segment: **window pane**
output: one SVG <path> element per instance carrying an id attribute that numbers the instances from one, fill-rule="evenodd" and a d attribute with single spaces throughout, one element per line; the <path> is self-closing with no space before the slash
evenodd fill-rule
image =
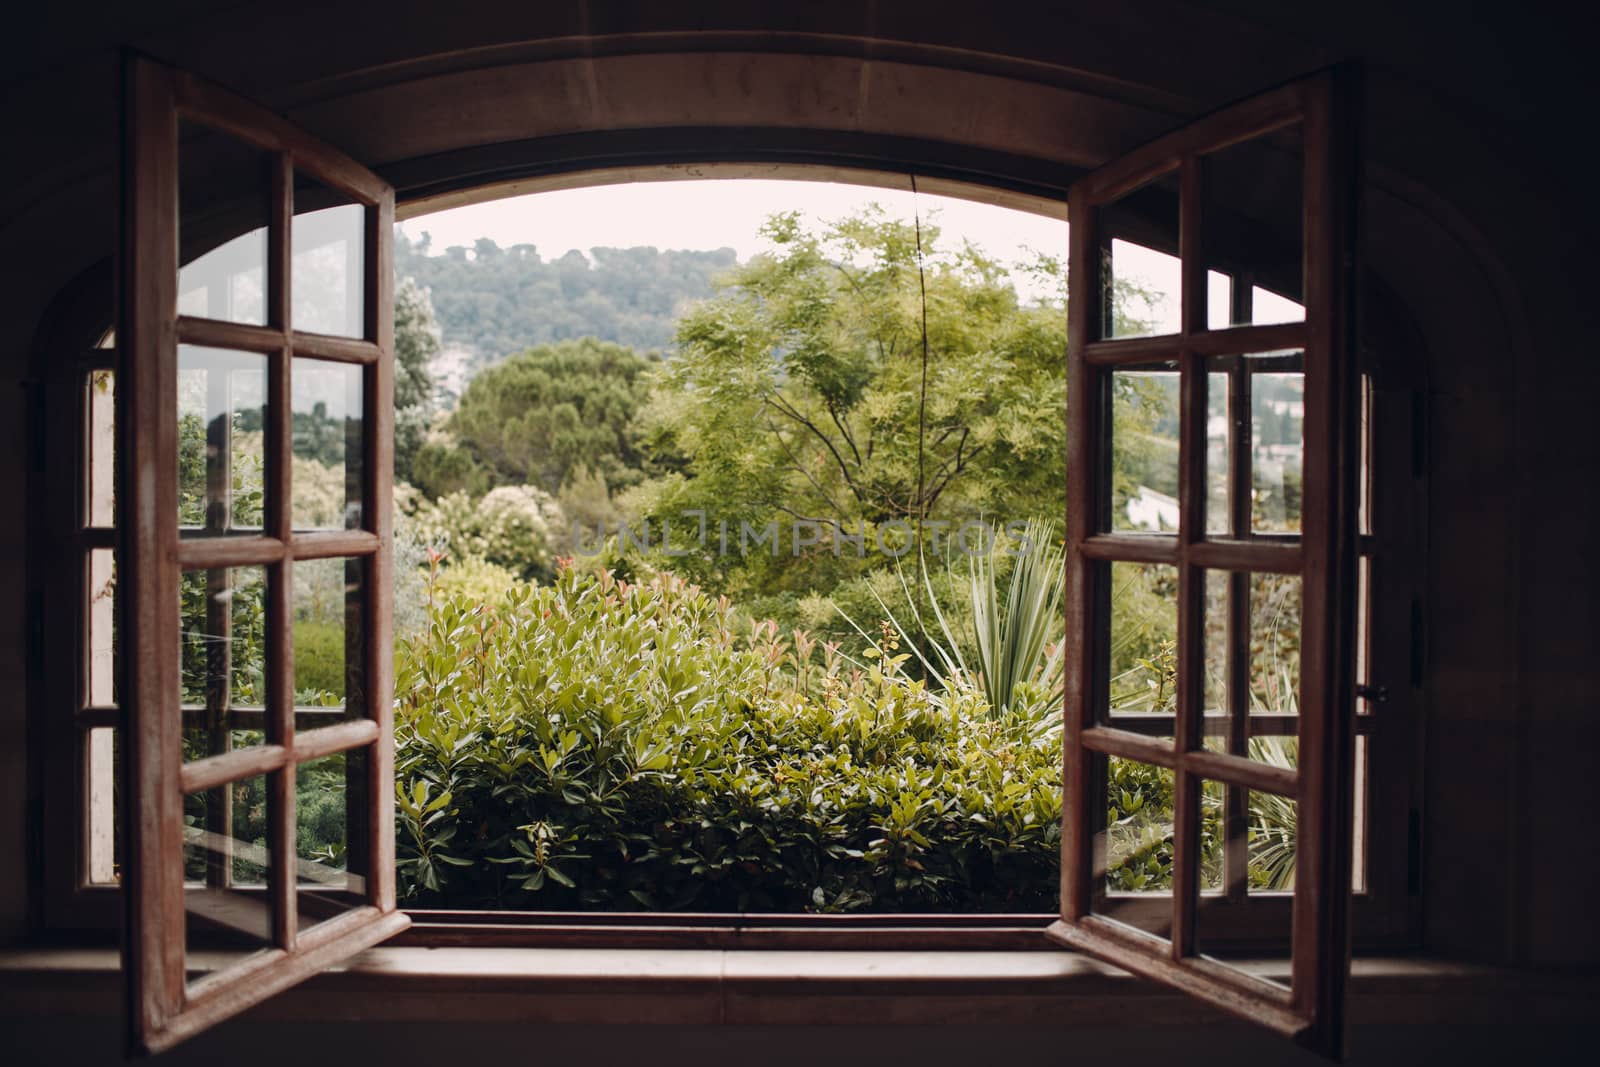
<path id="1" fill-rule="evenodd" d="M 1203 852 L 1203 865 L 1208 851 L 1219 860 L 1227 830 L 1238 835 L 1243 869 L 1239 871 L 1242 895 L 1230 898 L 1202 893 L 1196 918 L 1196 948 L 1199 953 L 1226 960 L 1247 957 L 1251 962 L 1250 971 L 1281 986 L 1289 986 L 1292 940 L 1292 905 L 1297 835 L 1297 806 L 1294 799 L 1209 781 L 1204 784 L 1203 822 L 1217 829 L 1212 838 L 1216 845 Z M 1219 801 L 1230 792 L 1238 797 L 1237 819 L 1230 828 L 1209 803 L 1211 797 Z"/>
<path id="2" fill-rule="evenodd" d="M 87 611 L 86 690 L 84 697 L 89 706 L 107 707 L 116 705 L 118 697 L 117 684 L 118 648 L 116 638 L 116 575 L 114 550 L 94 549 L 87 554 L 88 583 L 87 588 Z"/>
<path id="3" fill-rule="evenodd" d="M 1231 511 L 1233 504 L 1230 474 L 1231 451 L 1235 437 L 1231 427 L 1229 377 L 1227 372 L 1207 372 L 1206 473 L 1206 512 L 1205 531 L 1211 535 L 1227 535 L 1232 532 Z"/>
<path id="4" fill-rule="evenodd" d="M 178 304 L 179 314 L 257 325 L 266 324 L 266 293 L 267 229 L 271 156 L 242 141 L 191 123 L 180 123 L 179 227 L 180 261 Z"/>
<path id="5" fill-rule="evenodd" d="M 1105 852 L 1108 892 L 1171 892 L 1174 822 L 1174 772 L 1162 767 L 1109 756 L 1108 760 Z"/>
<path id="6" fill-rule="evenodd" d="M 296 529 L 331 529 L 358 528 L 362 525 L 363 429 L 363 367 L 297 357 L 291 370 L 294 468 L 292 475 L 293 524 Z"/>
<path id="7" fill-rule="evenodd" d="M 1206 748 L 1290 768 L 1297 766 L 1298 703 L 1300 679 L 1301 577 L 1294 575 L 1240 572 L 1206 571 L 1205 664 Z"/>
<path id="8" fill-rule="evenodd" d="M 185 536 L 220 536 L 232 533 L 259 533 L 264 525 L 265 493 L 265 427 L 267 415 L 267 358 L 261 355 L 184 345 L 179 347 L 177 408 L 179 423 L 178 462 L 179 522 Z"/>
<path id="9" fill-rule="evenodd" d="M 1182 274 L 1178 251 L 1179 179 L 1174 171 L 1096 211 L 1096 223 L 1101 246 L 1101 338 L 1123 338 L 1176 333 L 1181 329 Z"/>
<path id="10" fill-rule="evenodd" d="M 107 726 L 87 730 L 84 750 L 86 797 L 84 855 L 84 875 L 89 884 L 98 885 L 115 884 L 120 878 L 120 839 L 118 818 L 121 801 L 116 729 Z"/>
<path id="11" fill-rule="evenodd" d="M 362 604 L 365 570 L 365 560 L 335 558 L 297 561 L 294 565 L 294 676 L 297 730 L 306 730 L 333 723 L 365 712 L 361 697 L 362 639 Z"/>
<path id="12" fill-rule="evenodd" d="M 1252 488 L 1253 492 L 1252 514 L 1254 530 L 1258 532 L 1299 532 L 1301 528 L 1301 507 L 1304 413 L 1304 375 L 1298 371 L 1278 372 L 1253 371 L 1250 375 Z M 1250 363 L 1272 357 L 1251 357 Z"/>
<path id="13" fill-rule="evenodd" d="M 114 459 L 115 437 L 115 373 L 109 369 L 89 372 L 86 385 L 86 480 L 85 523 L 92 527 L 111 527 L 115 525 L 115 474 Z"/>
<path id="14" fill-rule="evenodd" d="M 272 938 L 271 908 L 267 888 L 271 859 L 268 831 L 268 776 L 257 776 L 184 798 L 183 864 L 186 930 L 186 970 L 190 978 L 226 967 L 243 956 L 270 945 Z"/>
<path id="15" fill-rule="evenodd" d="M 1114 531 L 1176 532 L 1180 516 L 1179 500 L 1180 376 L 1174 365 L 1159 365 L 1148 368 L 1114 370 L 1109 374 L 1111 415 L 1110 469 L 1105 473 L 1109 491 L 1109 528 Z"/>
<path id="16" fill-rule="evenodd" d="M 1178 573 L 1173 565 L 1114 563 L 1109 565 L 1109 688 L 1108 699 L 1109 709 L 1116 712 L 1151 712 L 1174 713 L 1176 705 Z"/>
<path id="17" fill-rule="evenodd" d="M 311 761 L 298 767 L 296 817 L 298 910 L 301 929 L 367 903 L 367 860 L 365 856 L 368 748 L 361 748 Z"/>
<path id="18" fill-rule="evenodd" d="M 365 336 L 364 292 L 366 208 L 342 194 L 297 172 L 294 193 L 295 214 L 292 229 L 292 322 L 295 330 L 349 337 Z"/>
<path id="19" fill-rule="evenodd" d="M 181 615 L 181 672 L 185 759 L 197 759 L 264 742 L 265 665 L 266 657 L 265 609 L 267 582 L 264 569 L 257 566 L 183 573 L 180 583 Z"/>
<path id="20" fill-rule="evenodd" d="M 1303 164 L 1300 126 L 1295 126 L 1237 144 L 1204 157 L 1203 244 L 1208 262 L 1208 324 L 1210 328 L 1303 321 Z M 1216 314 L 1224 299 L 1229 307 L 1226 318 Z"/>

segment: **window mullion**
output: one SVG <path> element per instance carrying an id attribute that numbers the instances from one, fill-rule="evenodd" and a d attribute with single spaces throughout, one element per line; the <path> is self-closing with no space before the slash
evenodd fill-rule
<path id="1" fill-rule="evenodd" d="M 1174 745 L 1179 756 L 1174 769 L 1174 800 L 1173 923 L 1171 949 L 1174 960 L 1194 955 L 1200 874 L 1201 830 L 1201 779 L 1188 769 L 1181 754 L 1199 749 L 1203 733 L 1204 621 L 1204 574 L 1189 558 L 1189 546 L 1203 537 L 1205 496 L 1206 378 L 1200 359 L 1186 342 L 1206 326 L 1205 271 L 1202 249 L 1201 189 L 1202 164 L 1193 154 L 1183 157 L 1180 174 L 1179 251 L 1182 271 L 1181 318 L 1185 345 L 1179 357 L 1180 386 L 1179 499 L 1180 506 L 1178 536 L 1179 568 L 1177 651 L 1177 699 Z"/>
<path id="2" fill-rule="evenodd" d="M 269 322 L 282 334 L 279 348 L 269 356 L 265 522 L 270 534 L 286 548 L 279 559 L 269 567 L 266 618 L 268 742 L 282 746 L 288 755 L 283 766 L 269 776 L 268 831 L 271 843 L 269 890 L 272 898 L 273 938 L 279 948 L 294 950 L 299 926 L 296 891 L 296 784 L 293 645 L 292 412 L 291 284 L 292 162 L 287 152 L 273 157 L 268 226 L 268 278 Z"/>

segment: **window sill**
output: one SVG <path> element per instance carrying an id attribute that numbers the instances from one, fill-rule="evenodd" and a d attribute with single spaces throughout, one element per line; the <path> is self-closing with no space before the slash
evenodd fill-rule
<path id="1" fill-rule="evenodd" d="M 385 947 L 369 950 L 340 968 L 310 980 L 249 1013 L 257 1020 L 333 1022 L 422 1022 L 795 1025 L 800 1024 L 1095 1024 L 1185 1025 L 1218 1021 L 1223 1016 L 1197 1002 L 1075 953 L 999 951 L 774 951 L 764 950 Z M 1600 978 L 1502 969 L 1418 958 L 1386 957 L 1357 960 L 1351 985 L 1350 1016 L 1355 1025 L 1589 1021 L 1600 1008 Z M 0 1016 L 116 1017 L 122 1009 L 118 953 L 101 947 L 0 950 Z M 1272 975 L 1282 967 L 1263 963 L 1260 973 Z"/>

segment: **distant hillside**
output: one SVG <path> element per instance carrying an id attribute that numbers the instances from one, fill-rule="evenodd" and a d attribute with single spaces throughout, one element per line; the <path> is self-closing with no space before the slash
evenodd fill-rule
<path id="1" fill-rule="evenodd" d="M 447 349 L 470 349 L 474 369 L 498 361 L 508 354 L 539 343 L 588 336 L 629 345 L 642 350 L 661 349 L 671 344 L 674 321 L 683 304 L 711 295 L 713 278 L 737 265 L 735 253 L 730 247 L 711 251 L 659 251 L 652 247 L 591 249 L 591 259 L 574 250 L 550 262 L 541 258 L 534 245 L 522 244 L 503 249 L 487 238 L 480 238 L 471 250 L 456 245 L 431 256 L 426 233 L 416 242 L 396 234 L 396 273 L 411 277 L 429 290 Z"/>

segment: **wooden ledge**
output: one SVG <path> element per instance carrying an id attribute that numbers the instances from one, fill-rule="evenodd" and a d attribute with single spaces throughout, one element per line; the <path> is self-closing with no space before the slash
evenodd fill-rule
<path id="1" fill-rule="evenodd" d="M 257 1020 L 336 1022 L 498 1022 L 641 1024 L 1095 1024 L 1182 1025 L 1226 1021 L 1218 1011 L 1071 952 L 932 951 L 928 952 L 378 947 L 277 997 L 249 1013 Z M 1492 968 L 1420 958 L 1358 959 L 1351 985 L 1351 1017 L 1356 1025 L 1589 1021 L 1600 1013 L 1600 977 Z M 0 949 L 0 1017 L 115 1017 L 121 1011 L 119 959 L 115 950 L 95 948 Z M 1279 973 L 1281 964 L 1255 964 L 1261 974 Z"/>

